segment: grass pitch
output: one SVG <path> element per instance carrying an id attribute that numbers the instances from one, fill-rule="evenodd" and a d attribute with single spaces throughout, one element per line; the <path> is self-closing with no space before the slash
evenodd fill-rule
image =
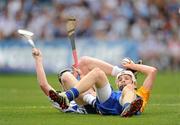
<path id="1" fill-rule="evenodd" d="M 63 113 L 53 108 L 47 98 L 41 91 L 37 83 L 36 75 L 8 75 L 0 74 L 0 125 L 101 125 L 147 125 L 180 125 L 180 73 L 173 73 L 168 72 L 164 73 L 159 73 L 152 91 L 149 103 L 144 113 L 140 116 L 136 116 L 129 118 L 122 118 L 119 116 L 111 116 L 91 115 L 87 115 L 73 114 Z M 57 89 L 59 88 L 57 78 L 56 80 L 56 75 L 48 75 L 48 81 L 53 87 Z M 142 82 L 142 78 L 137 81 Z M 114 80 L 110 78 L 110 82 Z"/>

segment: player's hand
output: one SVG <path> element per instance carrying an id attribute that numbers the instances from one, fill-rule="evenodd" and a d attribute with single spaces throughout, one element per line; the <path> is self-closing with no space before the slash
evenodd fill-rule
<path id="1" fill-rule="evenodd" d="M 122 66 L 127 69 L 131 69 L 131 68 L 133 64 L 134 63 L 123 63 Z"/>
<path id="2" fill-rule="evenodd" d="M 129 58 L 124 58 L 121 62 L 122 66 L 127 69 L 131 69 L 131 66 L 135 63 Z"/>
<path id="3" fill-rule="evenodd" d="M 78 74 L 79 76 L 80 74 L 80 78 L 82 78 L 84 76 L 82 72 L 79 68 L 74 68 L 76 67 L 72 66 L 73 72 L 73 74 L 76 78 Z"/>
<path id="4" fill-rule="evenodd" d="M 36 48 L 33 48 L 32 50 L 32 54 L 35 60 L 36 59 L 42 59 L 42 54 L 40 50 Z"/>

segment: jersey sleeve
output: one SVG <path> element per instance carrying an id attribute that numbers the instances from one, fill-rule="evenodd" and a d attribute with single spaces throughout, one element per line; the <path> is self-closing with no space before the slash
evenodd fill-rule
<path id="1" fill-rule="evenodd" d="M 146 105 L 149 99 L 150 93 L 150 91 L 149 91 L 142 86 L 136 91 L 136 94 L 142 98 L 143 100 L 143 104 L 141 110 L 141 112 L 143 112 Z"/>

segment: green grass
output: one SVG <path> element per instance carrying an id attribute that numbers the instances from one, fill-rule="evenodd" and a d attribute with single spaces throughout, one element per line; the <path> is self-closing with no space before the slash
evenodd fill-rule
<path id="1" fill-rule="evenodd" d="M 34 75 L 8 75 L 0 74 L 0 125 L 101 125 L 134 125 L 180 125 L 180 73 L 173 73 L 167 72 L 165 73 L 159 73 L 154 86 L 149 103 L 144 113 L 140 116 L 135 116 L 131 118 L 122 118 L 119 116 L 112 116 L 90 115 L 70 114 L 66 113 L 62 113 L 55 109 L 51 107 L 51 105 L 47 99 L 41 91 L 37 83 L 36 76 Z M 58 82 L 55 75 L 48 75 L 48 80 L 54 88 L 58 89 Z M 137 81 L 142 81 L 142 78 Z M 113 81 L 113 79 L 110 80 Z"/>

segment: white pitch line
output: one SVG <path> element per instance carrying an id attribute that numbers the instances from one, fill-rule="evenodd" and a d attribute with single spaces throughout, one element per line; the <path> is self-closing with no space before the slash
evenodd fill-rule
<path id="1" fill-rule="evenodd" d="M 0 109 L 13 109 L 11 108 L 16 109 L 45 109 L 52 108 L 54 107 L 48 106 L 26 106 L 18 107 L 8 106 L 10 107 L 7 106 L 5 107 L 0 107 Z"/>
<path id="2" fill-rule="evenodd" d="M 147 105 L 154 106 L 180 106 L 180 103 L 177 103 L 173 104 L 149 104 Z"/>
<path id="3" fill-rule="evenodd" d="M 5 107 L 0 107 L 0 111 L 2 109 L 51 109 L 55 107 L 49 106 L 26 106 L 18 107 L 8 106 L 10 107 L 7 106 Z M 160 104 L 147 104 L 150 106 L 168 106 L 172 107 L 176 106 L 180 106 L 180 103 L 170 104 L 162 104 L 158 103 Z"/>

